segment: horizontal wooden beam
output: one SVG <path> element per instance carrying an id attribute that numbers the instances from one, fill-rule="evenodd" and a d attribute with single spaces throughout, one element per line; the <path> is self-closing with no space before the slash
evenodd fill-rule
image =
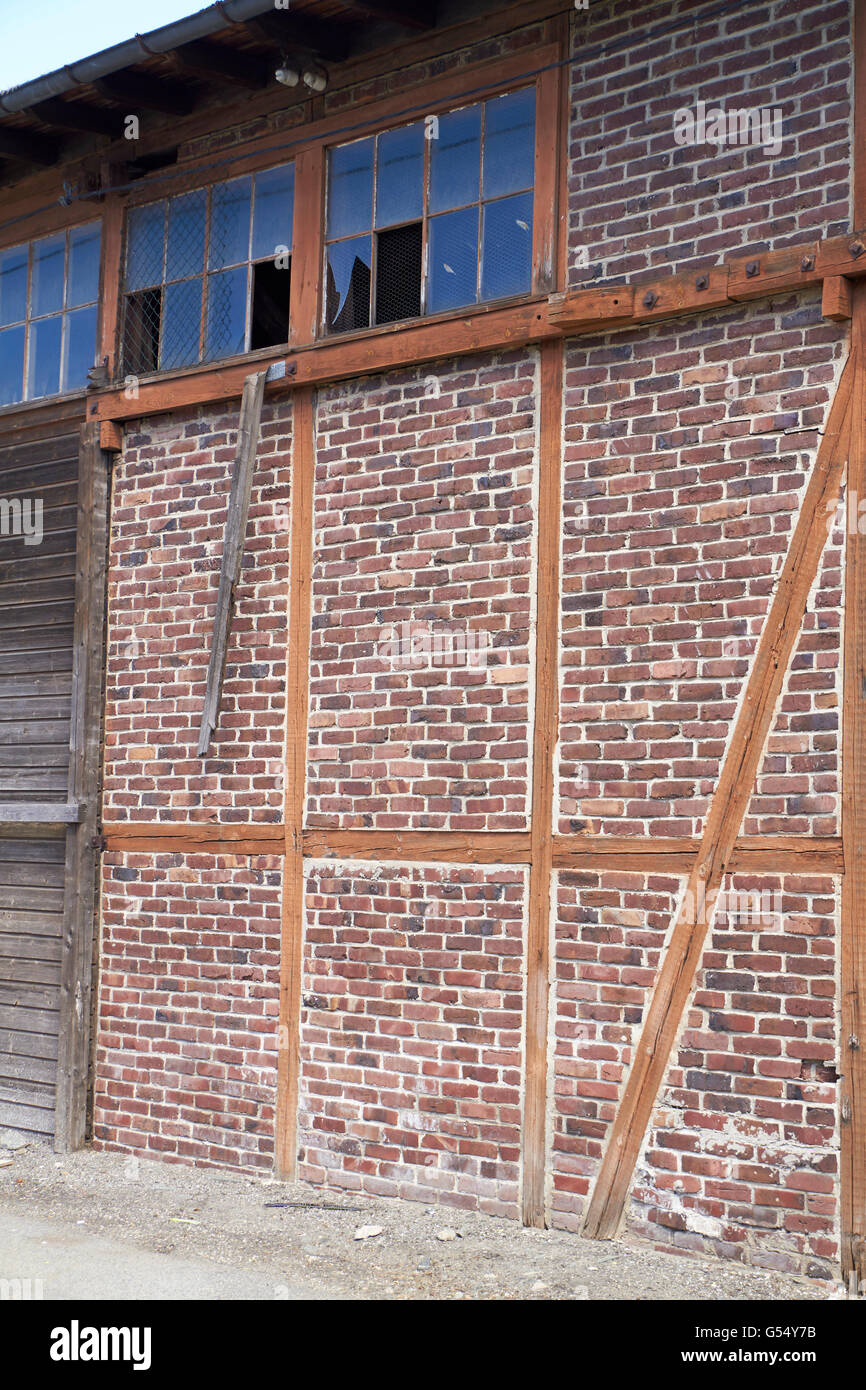
<path id="1" fill-rule="evenodd" d="M 470 314 L 439 320 L 425 320 L 345 337 L 328 338 L 294 349 L 287 358 L 285 350 L 254 359 L 263 367 L 272 366 L 267 388 L 270 395 L 302 385 L 318 385 L 478 351 L 490 351 L 584 333 L 612 330 L 721 307 L 777 293 L 797 291 L 825 281 L 866 275 L 866 236 L 865 232 L 819 242 L 803 243 L 783 251 L 738 258 L 706 270 L 695 270 L 638 285 L 579 290 L 497 309 L 479 307 Z M 251 364 L 247 356 L 214 368 L 201 368 L 140 382 L 134 392 L 118 387 L 94 395 L 89 407 L 89 418 L 118 421 L 239 398 Z"/>
<path id="2" fill-rule="evenodd" d="M 303 854 L 306 858 L 447 863 L 530 864 L 532 857 L 530 833 L 345 829 L 334 827 L 305 828 L 302 835 Z M 115 822 L 104 825 L 105 844 L 110 851 L 161 852 L 196 852 L 281 855 L 285 853 L 285 824 L 215 824 L 207 822 Z M 669 837 L 656 839 L 588 834 L 553 836 L 553 868 L 558 869 L 630 870 L 689 874 L 699 848 L 698 839 Z M 842 837 L 779 836 L 746 836 L 738 838 L 730 865 L 732 872 L 843 873 Z"/>

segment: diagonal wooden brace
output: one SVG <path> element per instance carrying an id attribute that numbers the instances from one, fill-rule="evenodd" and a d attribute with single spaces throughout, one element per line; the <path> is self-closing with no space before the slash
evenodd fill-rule
<path id="1" fill-rule="evenodd" d="M 614 1121 L 585 1218 L 583 1235 L 607 1240 L 617 1234 L 631 1188 L 634 1170 L 693 985 L 721 884 L 730 862 L 759 768 L 759 762 L 818 569 L 828 530 L 828 521 L 839 496 L 852 431 L 852 396 L 858 354 L 856 349 L 850 354 L 836 393 L 779 582 L 762 631 L 745 695 L 710 805 L 698 853 L 649 1006 L 625 1090 Z"/>

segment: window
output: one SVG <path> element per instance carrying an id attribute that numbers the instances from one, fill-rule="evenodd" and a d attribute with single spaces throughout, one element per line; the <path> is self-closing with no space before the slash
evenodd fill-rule
<path id="1" fill-rule="evenodd" d="M 124 289 L 123 370 L 132 375 L 179 368 L 286 342 L 288 338 L 294 171 L 291 164 L 135 208 L 128 215 Z"/>
<path id="2" fill-rule="evenodd" d="M 95 222 L 0 251 L 0 406 L 84 388 L 95 360 L 100 262 L 100 224 Z"/>
<path id="3" fill-rule="evenodd" d="M 535 87 L 531 87 L 333 148 L 329 155 L 326 227 L 325 327 L 333 334 L 522 294 L 530 291 L 535 147 Z"/>

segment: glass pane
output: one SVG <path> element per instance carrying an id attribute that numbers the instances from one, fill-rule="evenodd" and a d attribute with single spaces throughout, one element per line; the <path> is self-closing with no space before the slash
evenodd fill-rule
<path id="1" fill-rule="evenodd" d="M 94 364 L 96 351 L 97 308 L 96 305 L 67 314 L 62 385 L 63 391 L 71 391 L 84 388 L 87 384 L 87 373 Z"/>
<path id="2" fill-rule="evenodd" d="M 286 247 L 290 254 L 292 246 L 294 172 L 292 164 L 256 175 L 255 182 L 252 260 L 272 259 L 279 255 L 279 247 Z"/>
<path id="3" fill-rule="evenodd" d="M 98 222 L 70 231 L 66 302 L 69 307 L 92 303 L 98 298 L 100 259 L 100 227 Z"/>
<path id="4" fill-rule="evenodd" d="M 130 210 L 127 223 L 126 290 L 133 291 L 160 284 L 163 278 L 165 202 Z"/>
<path id="5" fill-rule="evenodd" d="M 483 167 L 483 195 L 486 199 L 534 186 L 535 105 L 535 91 L 531 88 L 517 93 L 489 100 L 486 104 Z"/>
<path id="6" fill-rule="evenodd" d="M 331 150 L 329 158 L 327 237 L 336 237 L 366 231 L 371 227 L 373 179 L 373 138 L 368 138 Z"/>
<path id="7" fill-rule="evenodd" d="M 23 398 L 23 377 L 25 330 L 22 325 L 0 332 L 0 405 L 5 405 L 19 401 Z"/>
<path id="8" fill-rule="evenodd" d="M 169 199 L 166 265 L 166 280 L 180 279 L 200 273 L 203 269 L 206 198 L 204 190 Z"/>
<path id="9" fill-rule="evenodd" d="M 217 269 L 229 265 L 236 265 L 249 259 L 249 248 L 252 180 L 248 177 L 217 185 L 212 191 L 211 216 L 209 233 L 208 264 L 210 269 Z"/>
<path id="10" fill-rule="evenodd" d="M 0 253 L 0 324 L 6 325 L 23 321 L 26 316 L 26 304 L 28 247 L 24 245 Z"/>
<path id="11" fill-rule="evenodd" d="M 199 360 L 202 299 L 203 282 L 200 278 L 167 286 L 164 293 L 163 314 L 159 368 L 163 370 L 191 364 Z"/>
<path id="12" fill-rule="evenodd" d="M 483 230 L 481 296 L 482 300 L 493 299 L 528 292 L 531 286 L 532 213 L 533 194 L 522 194 L 483 206 Z"/>
<path id="13" fill-rule="evenodd" d="M 423 179 L 424 169 L 424 127 L 422 122 L 379 136 L 376 179 L 376 226 L 380 227 L 415 220 L 422 216 Z"/>
<path id="14" fill-rule="evenodd" d="M 428 313 L 435 313 L 475 302 L 478 253 L 478 208 L 473 207 L 432 219 L 429 224 L 430 243 L 429 252 Z"/>
<path id="15" fill-rule="evenodd" d="M 430 148 L 430 212 L 436 212 L 461 206 L 477 200 L 479 195 L 481 106 L 473 106 L 453 112 L 438 118 L 438 130 L 434 124 Z"/>
<path id="16" fill-rule="evenodd" d="M 57 316 L 31 323 L 30 336 L 28 383 L 28 397 L 32 398 L 59 393 L 60 383 L 62 316 Z"/>
<path id="17" fill-rule="evenodd" d="M 205 359 L 209 360 L 244 352 L 245 348 L 248 268 L 243 266 L 208 277 L 206 320 Z"/>
<path id="18" fill-rule="evenodd" d="M 40 315 L 52 313 L 62 308 L 65 261 L 65 236 L 47 238 L 33 243 L 33 261 L 30 306 L 31 315 Z"/>
<path id="19" fill-rule="evenodd" d="M 329 245 L 326 293 L 326 324 L 331 331 L 339 332 L 368 326 L 370 310 L 371 237 L 363 237 Z"/>

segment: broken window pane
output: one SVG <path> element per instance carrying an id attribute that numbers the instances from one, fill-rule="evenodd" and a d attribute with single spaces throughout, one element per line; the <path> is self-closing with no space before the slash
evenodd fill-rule
<path id="1" fill-rule="evenodd" d="M 251 351 L 268 346 L 281 345 L 288 341 L 290 306 L 290 261 L 285 269 L 270 260 L 263 260 L 252 267 L 253 282 L 250 339 Z"/>
<path id="2" fill-rule="evenodd" d="M 490 198 L 532 187 L 534 179 L 535 113 L 535 92 L 532 88 L 490 100 L 485 103 L 485 123 L 483 169 L 483 198 Z"/>
<path id="3" fill-rule="evenodd" d="M 28 247 L 24 245 L 0 253 L 0 324 L 7 325 L 23 321 L 26 315 Z"/>
<path id="4" fill-rule="evenodd" d="M 97 309 L 95 305 L 68 313 L 66 320 L 62 390 L 69 391 L 85 388 L 87 384 L 87 373 L 94 366 L 97 322 Z"/>
<path id="5" fill-rule="evenodd" d="M 216 269 L 249 261 L 252 180 L 248 177 L 216 185 L 212 192 L 208 253 L 208 265 L 210 269 Z"/>
<path id="6" fill-rule="evenodd" d="M 531 286 L 532 219 L 532 194 L 522 194 L 483 205 L 483 229 L 481 299 L 494 299 L 528 292 Z"/>
<path id="7" fill-rule="evenodd" d="M 255 181 L 252 256 L 253 261 L 275 258 L 279 253 L 279 248 L 284 247 L 290 252 L 292 247 L 294 177 L 294 166 L 290 164 L 256 175 Z"/>
<path id="8" fill-rule="evenodd" d="M 63 307 L 63 296 L 66 243 L 65 235 L 46 238 L 33 243 L 33 255 L 30 310 L 32 316 L 54 313 Z"/>
<path id="9" fill-rule="evenodd" d="M 128 216 L 125 288 L 130 292 L 159 284 L 163 279 L 165 204 L 163 202 L 131 210 Z"/>
<path id="10" fill-rule="evenodd" d="M 438 136 L 430 141 L 430 184 L 429 205 L 431 213 L 456 208 L 477 201 L 479 194 L 480 164 L 481 107 L 473 106 L 449 113 L 438 118 Z"/>
<path id="11" fill-rule="evenodd" d="M 328 237 L 341 237 L 368 230 L 372 223 L 373 165 L 373 138 L 368 138 L 332 149 L 329 158 L 327 233 Z"/>
<path id="12" fill-rule="evenodd" d="M 378 141 L 376 180 L 376 226 L 381 227 L 419 219 L 422 215 L 424 160 L 424 123 L 417 123 L 379 136 Z"/>
<path id="13" fill-rule="evenodd" d="M 376 287 L 376 306 L 375 323 L 382 324 L 416 316 L 421 314 L 422 222 L 381 231 L 377 236 Z"/>
<path id="14" fill-rule="evenodd" d="M 0 405 L 6 405 L 22 400 L 23 391 L 25 328 L 22 325 L 0 331 Z"/>
<path id="15" fill-rule="evenodd" d="M 162 296 L 162 289 L 145 289 L 127 297 L 124 330 L 123 364 L 125 372 L 134 375 L 144 375 L 158 370 Z"/>
<path id="16" fill-rule="evenodd" d="M 204 262 L 204 250 L 206 195 L 203 190 L 173 198 L 169 201 L 165 279 L 169 281 L 181 279 L 202 273 Z"/>
<path id="17" fill-rule="evenodd" d="M 428 312 L 434 313 L 475 303 L 478 256 L 478 208 L 476 206 L 431 219 L 429 225 L 429 259 Z"/>
<path id="18" fill-rule="evenodd" d="M 27 393 L 30 398 L 59 393 L 60 386 L 62 315 L 34 321 L 31 325 L 30 335 L 28 386 Z"/>
<path id="19" fill-rule="evenodd" d="M 328 265 L 326 291 L 326 323 L 328 328 L 337 332 L 369 326 L 370 313 L 371 243 L 371 238 L 367 236 L 332 244 L 328 249 Z"/>
<path id="20" fill-rule="evenodd" d="M 69 308 L 92 303 L 98 298 L 100 258 L 100 224 L 90 224 L 71 231 L 69 235 L 69 252 L 67 276 L 66 303 Z"/>
<path id="21" fill-rule="evenodd" d="M 161 370 L 189 365 L 199 360 L 202 301 L 202 279 L 196 279 L 165 286 L 164 294 L 160 361 L 159 366 Z"/>
<path id="22" fill-rule="evenodd" d="M 205 360 L 242 353 L 245 347 L 248 266 L 244 265 L 208 277 L 205 340 Z"/>

